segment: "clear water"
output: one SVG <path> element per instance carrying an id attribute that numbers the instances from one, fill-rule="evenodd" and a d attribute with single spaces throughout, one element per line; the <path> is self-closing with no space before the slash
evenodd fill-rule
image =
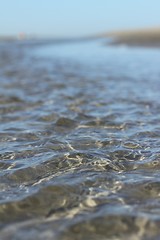
<path id="1" fill-rule="evenodd" d="M 0 48 L 0 166 L 0 235 L 3 240 L 11 239 L 18 240 L 25 239 L 29 240 L 36 239 L 79 240 L 134 239 L 160 239 L 160 126 L 160 102 L 159 98 L 160 86 L 160 49 L 134 48 L 128 48 L 124 46 L 112 46 L 106 45 L 106 40 L 95 40 L 93 41 L 52 44 L 44 44 L 37 42 L 29 42 L 1 43 Z"/>

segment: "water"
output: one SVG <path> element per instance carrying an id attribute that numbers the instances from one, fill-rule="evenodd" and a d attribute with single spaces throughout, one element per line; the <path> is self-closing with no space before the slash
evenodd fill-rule
<path id="1" fill-rule="evenodd" d="M 14 239 L 19 240 L 23 239 L 30 240 L 34 239 L 79 240 L 83 239 L 104 240 L 108 239 L 119 240 L 160 239 L 160 129 L 159 125 L 160 117 L 159 99 L 160 85 L 160 49 L 116 47 L 106 45 L 106 39 L 82 42 L 44 44 L 37 42 L 24 42 L 0 43 L 0 78 L 1 82 L 0 95 L 0 235 L 2 240 Z"/>

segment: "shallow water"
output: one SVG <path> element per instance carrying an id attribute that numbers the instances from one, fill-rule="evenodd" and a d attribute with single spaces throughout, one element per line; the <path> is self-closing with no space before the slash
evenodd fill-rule
<path id="1" fill-rule="evenodd" d="M 160 86 L 160 49 L 130 48 L 123 46 L 106 46 L 106 40 L 96 40 L 81 42 L 44 44 L 37 42 L 16 42 L 0 44 L 0 143 L 0 235 L 3 240 L 12 239 L 16 240 L 49 239 L 65 240 L 112 239 L 116 240 L 127 239 L 135 240 L 142 239 L 160 239 L 160 129 L 159 125 L 160 117 L 160 102 L 159 98 Z"/>

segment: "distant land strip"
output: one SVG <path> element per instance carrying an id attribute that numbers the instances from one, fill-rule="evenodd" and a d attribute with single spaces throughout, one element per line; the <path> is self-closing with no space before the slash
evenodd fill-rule
<path id="1" fill-rule="evenodd" d="M 108 33 L 103 35 L 102 37 L 109 37 L 113 40 L 109 43 L 112 45 L 124 45 L 133 46 L 152 47 L 160 47 L 160 27 L 158 28 L 143 29 L 133 30 L 120 31 L 110 32 Z"/>

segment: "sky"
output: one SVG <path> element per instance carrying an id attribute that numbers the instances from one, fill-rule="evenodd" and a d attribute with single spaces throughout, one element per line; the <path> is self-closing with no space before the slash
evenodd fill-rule
<path id="1" fill-rule="evenodd" d="M 52 37 L 74 37 L 105 33 L 107 31 L 139 28 L 154 27 L 160 26 L 160 0 L 0 0 L 0 35 L 17 35 L 23 32 L 29 35 Z"/>

